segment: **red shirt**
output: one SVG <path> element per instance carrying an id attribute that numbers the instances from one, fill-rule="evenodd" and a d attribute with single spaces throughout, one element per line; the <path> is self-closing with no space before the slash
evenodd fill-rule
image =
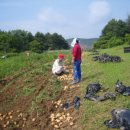
<path id="1" fill-rule="evenodd" d="M 79 44 L 77 43 L 76 43 L 73 48 L 72 51 L 72 56 L 76 58 L 73 60 L 81 60 L 81 48 Z"/>

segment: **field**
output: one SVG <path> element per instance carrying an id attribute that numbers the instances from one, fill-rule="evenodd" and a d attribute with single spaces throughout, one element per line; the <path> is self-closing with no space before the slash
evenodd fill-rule
<path id="1" fill-rule="evenodd" d="M 61 103 L 67 102 L 71 102 L 78 91 L 79 87 L 74 92 L 74 86 L 68 86 L 72 80 L 72 66 L 70 65 L 71 61 L 70 52 L 62 51 L 66 58 L 65 65 L 68 69 L 69 73 L 64 76 L 59 78 L 53 75 L 51 71 L 52 65 L 57 56 L 60 52 L 52 51 L 50 52 L 46 52 L 43 54 L 37 54 L 33 53 L 28 56 L 24 53 L 19 54 L 5 59 L 1 59 L 0 68 L 0 78 L 1 76 L 0 85 L 0 130 L 29 130 L 51 130 L 56 128 L 54 127 L 59 127 L 59 123 L 63 129 L 71 129 L 72 125 L 74 130 L 76 126 L 73 125 L 77 120 L 79 111 L 74 111 L 74 107 L 64 111 L 61 107 Z M 60 112 L 66 120 L 61 122 L 54 121 L 52 123 L 50 116 L 59 114 Z M 72 119 L 73 115 L 77 115 L 76 117 Z M 64 88 L 66 85 L 66 91 Z M 58 120 L 58 117 L 54 117 Z M 68 127 L 68 123 L 70 124 Z M 72 121 L 67 121 L 70 120 Z"/>
<path id="2" fill-rule="evenodd" d="M 123 45 L 115 48 L 110 49 L 100 50 L 100 54 L 105 53 L 112 55 L 116 55 L 120 56 L 124 60 L 120 63 L 101 63 L 92 61 L 92 52 L 83 52 L 82 69 L 82 80 L 79 84 L 75 85 L 69 85 L 72 80 L 72 74 L 71 55 L 70 51 L 60 51 L 65 54 L 65 66 L 69 69 L 69 74 L 64 75 L 66 76 L 58 77 L 52 75 L 51 70 L 52 65 L 57 56 L 59 52 L 46 52 L 43 54 L 38 54 L 32 53 L 29 57 L 24 53 L 18 54 L 14 56 L 13 55 L 5 59 L 0 59 L 0 130 L 51 130 L 55 129 L 68 130 L 108 130 L 103 124 L 104 121 L 111 118 L 110 113 L 112 109 L 119 108 L 130 108 L 130 103 L 129 101 L 130 97 L 125 97 L 121 95 L 117 95 L 116 101 L 109 100 L 101 102 L 95 102 L 84 99 L 84 97 L 87 85 L 90 83 L 98 81 L 107 92 L 114 92 L 115 83 L 118 79 L 122 81 L 126 86 L 130 86 L 130 71 L 129 67 L 130 63 L 130 54 L 123 54 Z M 79 96 L 81 99 L 81 105 L 78 111 L 71 107 L 67 110 L 63 110 L 60 105 L 66 102 L 71 102 L 75 96 Z M 64 119 L 59 120 L 58 113 L 61 118 L 63 116 Z M 105 92 L 102 91 L 98 93 L 101 95 Z M 55 116 L 56 117 L 53 119 L 49 117 Z"/>
<path id="3" fill-rule="evenodd" d="M 99 81 L 99 82 L 105 90 L 106 88 L 107 90 L 107 92 L 114 92 L 115 90 L 115 84 L 118 79 L 123 82 L 124 85 L 129 86 L 130 86 L 130 68 L 129 70 L 130 62 L 130 54 L 124 54 L 122 45 L 120 46 L 115 48 L 109 49 L 100 50 L 100 53 L 107 53 L 111 55 L 115 55 L 122 56 L 120 57 L 124 60 L 120 63 L 101 63 L 92 61 L 92 55 L 89 54 L 92 54 L 88 52 L 84 54 L 83 59 L 82 69 L 83 71 L 83 81 L 81 85 L 82 97 L 84 96 L 86 88 L 86 86 L 90 83 Z M 112 109 L 121 108 L 130 108 L 130 100 L 129 102 L 130 97 L 126 97 L 121 95 L 118 95 L 115 101 L 108 100 L 103 102 L 94 102 L 86 100 L 83 99 L 83 108 L 82 121 L 83 125 L 85 124 L 84 130 L 107 130 L 107 128 L 103 126 L 103 122 L 108 119 L 111 119 L 111 117 L 110 113 Z M 103 95 L 104 92 L 100 92 L 100 95 Z"/>

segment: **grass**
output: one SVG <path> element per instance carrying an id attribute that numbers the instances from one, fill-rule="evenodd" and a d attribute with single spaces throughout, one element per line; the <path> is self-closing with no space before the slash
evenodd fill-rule
<path id="1" fill-rule="evenodd" d="M 130 62 L 130 54 L 124 54 L 123 51 L 123 47 L 121 46 L 115 48 L 109 49 L 100 50 L 100 54 L 105 53 L 107 53 L 111 55 L 116 55 L 121 56 L 121 57 L 123 60 L 123 62 L 119 63 L 105 63 L 105 64 L 97 62 L 92 61 L 92 55 L 89 54 L 92 52 L 85 52 L 83 58 L 82 69 L 83 81 L 81 84 L 82 91 L 82 95 L 84 96 L 86 88 L 88 84 L 94 82 L 99 81 L 103 88 L 108 88 L 108 92 L 114 92 L 115 89 L 114 88 L 115 84 L 118 79 L 122 81 L 126 86 L 129 86 L 130 84 L 130 68 L 129 70 Z M 130 100 L 129 102 L 130 97 L 125 97 L 121 95 L 118 95 L 116 101 L 106 100 L 108 101 L 100 102 L 96 103 L 91 101 L 85 100 L 83 98 L 83 112 L 84 110 L 82 117 L 82 123 L 84 126 L 84 130 L 107 130 L 107 128 L 106 127 L 102 125 L 104 121 L 111 118 L 111 117 L 110 113 L 112 109 L 119 108 L 130 108 Z M 102 91 L 100 94 L 103 95 Z"/>
<path id="2" fill-rule="evenodd" d="M 11 56 L 1 60 L 0 65 L 0 79 L 8 78 L 8 76 L 17 77 L 15 78 L 14 78 L 5 85 L 4 87 L 0 88 L 0 93 L 2 93 L 7 90 L 7 88 L 12 87 L 17 81 L 21 81 L 20 84 L 17 84 L 15 90 L 15 96 L 11 97 L 9 94 L 7 99 L 9 103 L 5 106 L 7 107 L 18 101 L 20 98 L 24 96 L 25 97 L 31 96 L 32 98 L 32 103 L 30 103 L 30 109 L 29 107 L 27 111 L 29 111 L 32 113 L 34 110 L 37 114 L 37 115 L 41 114 L 41 111 L 42 109 L 40 104 L 45 100 L 52 100 L 56 98 L 58 92 L 60 91 L 61 87 L 60 81 L 57 80 L 56 77 L 55 77 L 51 75 L 51 71 L 52 65 L 54 61 L 57 57 L 59 53 L 61 53 L 65 54 L 65 58 L 69 59 L 68 61 L 70 62 L 70 53 L 67 51 L 63 51 L 57 52 L 59 51 L 55 51 L 51 52 L 46 52 L 42 54 L 30 53 L 32 54 L 28 57 L 23 53 L 19 54 L 15 54 L 15 56 L 11 55 Z M 39 86 L 38 85 L 42 87 L 40 88 L 36 88 Z M 4 109 L 3 108 L 1 109 L 0 107 L 0 110 Z M 47 92 L 50 91 L 50 93 Z"/>
<path id="3" fill-rule="evenodd" d="M 104 121 L 111 118 L 111 117 L 110 113 L 112 109 L 119 108 L 130 108 L 130 103 L 129 99 L 130 97 L 126 97 L 121 95 L 118 95 L 116 101 L 106 100 L 108 101 L 101 102 L 97 102 L 97 103 L 83 99 L 88 84 L 94 82 L 99 81 L 103 88 L 108 88 L 107 92 L 114 92 L 114 89 L 115 83 L 118 79 L 122 81 L 126 86 L 130 86 L 130 68 L 129 70 L 130 62 L 130 54 L 124 54 L 123 51 L 123 46 L 120 46 L 115 48 L 109 49 L 100 50 L 100 54 L 105 53 L 107 53 L 111 55 L 116 55 L 120 56 L 124 60 L 120 63 L 105 63 L 105 64 L 97 62 L 92 61 L 92 57 L 91 52 L 85 52 L 83 53 L 82 66 L 82 77 L 83 79 L 80 85 L 81 87 L 82 99 L 83 113 L 81 119 L 82 126 L 84 126 L 83 130 L 107 130 L 107 129 L 103 124 Z M 24 69 L 28 69 L 29 70 L 25 73 L 21 73 L 23 74 L 21 75 L 7 84 L 4 88 L 0 89 L 0 92 L 3 92 L 7 88 L 12 86 L 19 78 L 23 78 L 23 82 L 22 84 L 18 84 L 16 90 L 16 97 L 7 97 L 7 102 L 12 102 L 22 96 L 28 96 L 32 95 L 33 99 L 30 105 L 29 111 L 31 112 L 36 111 L 37 115 L 43 114 L 44 112 L 41 107 L 40 103 L 45 100 L 52 100 L 56 97 L 58 92 L 61 88 L 61 85 L 59 81 L 54 77 L 49 75 L 53 62 L 57 57 L 59 53 L 58 51 L 52 51 L 50 52 L 45 52 L 44 54 L 40 54 L 32 53 L 31 56 L 27 57 L 24 53 L 19 54 L 0 61 L 0 79 L 13 75 L 17 74 L 17 72 L 21 72 L 23 68 Z M 43 81 L 41 85 L 42 85 L 40 90 L 36 94 L 35 92 L 37 88 L 37 83 L 36 85 L 35 78 L 43 77 L 43 79 L 47 81 Z M 68 63 L 69 65 L 71 61 L 71 57 L 69 52 L 65 51 L 66 52 L 59 52 L 65 54 L 67 60 L 68 58 Z M 98 94 L 102 95 L 105 93 L 101 92 Z M 51 93 L 47 94 L 49 90 Z"/>
<path id="4" fill-rule="evenodd" d="M 46 70 L 45 66 L 43 66 L 47 64 L 45 63 L 49 64 L 47 63 L 51 62 L 51 64 L 53 60 L 56 59 L 59 53 L 58 51 L 52 51 L 54 52 L 49 53 L 51 52 L 46 52 L 42 54 L 40 54 L 32 53 L 31 56 L 27 57 L 25 53 L 21 53 L 14 56 L 7 57 L 6 59 L 0 59 L 0 79 L 4 78 L 9 75 L 13 75 L 13 74 L 21 69 L 29 67 L 29 68 L 33 66 L 34 67 L 36 66 L 34 65 L 41 64 L 41 66 L 43 65 L 42 69 Z M 63 51 L 60 53 L 67 54 L 68 54 L 68 51 Z M 47 65 L 46 67 L 48 67 Z"/>

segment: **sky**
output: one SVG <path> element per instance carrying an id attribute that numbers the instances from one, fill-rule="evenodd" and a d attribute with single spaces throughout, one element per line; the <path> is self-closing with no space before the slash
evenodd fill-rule
<path id="1" fill-rule="evenodd" d="M 51 34 L 56 32 L 57 33 L 61 35 L 65 38 L 72 38 L 76 37 L 81 38 L 97 38 L 101 35 L 101 31 L 110 20 L 114 18 L 115 19 L 121 19 L 125 21 L 130 13 L 130 0 L 0 0 L 0 29 L 4 31 L 14 30 L 16 29 L 20 29 L 31 32 L 34 36 L 36 32 L 48 33 L 47 32 L 51 33 Z"/>

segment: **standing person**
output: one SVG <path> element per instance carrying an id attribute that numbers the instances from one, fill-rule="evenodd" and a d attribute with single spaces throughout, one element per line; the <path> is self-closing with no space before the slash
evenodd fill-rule
<path id="1" fill-rule="evenodd" d="M 74 75 L 73 82 L 70 84 L 75 84 L 81 81 L 81 52 L 82 54 L 81 48 L 79 44 L 79 40 L 77 38 L 73 39 L 73 42 L 71 44 L 72 48 L 73 46 L 72 51 L 72 57 L 73 71 Z"/>
<path id="2" fill-rule="evenodd" d="M 56 75 L 63 75 L 61 74 L 65 73 L 64 64 L 64 55 L 63 54 L 59 54 L 57 59 L 54 61 L 52 69 L 52 73 Z"/>

